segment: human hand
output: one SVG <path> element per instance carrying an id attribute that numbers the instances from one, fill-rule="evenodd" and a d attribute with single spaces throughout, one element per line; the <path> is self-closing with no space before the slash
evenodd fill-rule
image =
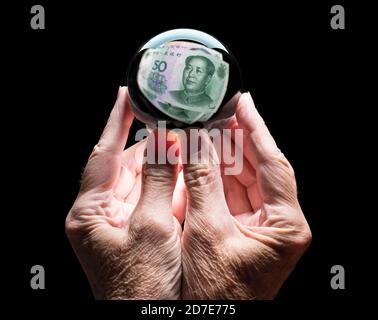
<path id="1" fill-rule="evenodd" d="M 138 143 L 124 151 L 133 117 L 129 103 L 127 88 L 123 87 L 119 90 L 117 99 L 101 138 L 92 153 L 85 168 L 79 193 L 66 219 L 66 233 L 87 276 L 96 299 L 176 299 L 180 297 L 181 281 L 181 249 L 180 245 L 181 227 L 185 206 L 182 202 L 184 198 L 178 194 L 172 202 L 179 166 L 167 164 L 142 164 L 143 151 L 148 143 L 155 143 L 153 133 L 146 140 Z"/>
<path id="2" fill-rule="evenodd" d="M 224 175 L 224 162 L 219 166 L 216 152 L 207 134 L 201 130 L 200 135 L 203 148 L 208 148 L 212 151 L 208 160 L 202 159 L 199 164 L 183 164 L 184 178 L 187 189 L 188 204 L 182 241 L 182 254 L 183 274 L 182 299 L 273 299 L 311 241 L 311 232 L 298 202 L 296 184 L 293 168 L 277 147 L 263 120 L 257 111 L 249 94 L 243 94 L 238 103 L 235 117 L 231 120 L 229 126 L 234 137 L 235 129 L 243 129 L 243 143 L 244 155 L 242 172 L 237 176 Z"/>

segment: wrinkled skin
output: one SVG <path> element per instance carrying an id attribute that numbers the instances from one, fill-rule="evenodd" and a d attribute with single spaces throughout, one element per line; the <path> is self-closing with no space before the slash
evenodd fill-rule
<path id="1" fill-rule="evenodd" d="M 276 294 L 311 241 L 311 233 L 297 200 L 294 174 L 290 165 L 278 148 L 257 111 L 249 94 L 243 94 L 238 103 L 236 115 L 228 124 L 232 130 L 240 128 L 244 130 L 244 153 L 243 172 L 236 176 L 224 175 L 224 163 L 217 164 L 218 157 L 206 132 L 200 131 L 203 145 L 213 151 L 210 159 L 202 159 L 198 164 L 149 164 L 141 165 L 146 144 L 155 142 L 154 134 L 124 151 L 130 126 L 133 119 L 128 100 L 127 88 L 121 88 L 115 105 L 100 140 L 93 150 L 83 175 L 82 185 L 77 198 L 66 219 L 66 232 L 88 278 L 96 299 L 272 299 Z M 184 145 L 180 145 L 180 153 L 185 154 Z M 185 218 L 184 230 L 180 227 Z"/>
<path id="2" fill-rule="evenodd" d="M 83 174 L 82 185 L 76 200 L 66 219 L 66 232 L 88 278 L 96 299 L 178 299 L 181 295 L 181 248 L 180 244 L 181 226 L 173 213 L 172 199 L 178 173 L 177 166 L 165 165 L 141 165 L 141 160 L 147 141 L 142 141 L 123 152 L 133 118 L 128 99 L 127 88 L 121 88 L 118 94 L 118 98 L 100 140 L 93 150 Z"/>
<path id="3" fill-rule="evenodd" d="M 311 232 L 298 203 L 296 185 L 293 169 L 287 160 L 277 147 L 262 119 L 258 113 L 249 94 L 243 94 L 238 103 L 235 117 L 230 121 L 228 127 L 234 135 L 235 129 L 243 129 L 243 149 L 244 155 L 242 171 L 239 175 L 224 175 L 225 166 L 222 157 L 218 156 L 206 132 L 201 132 L 202 145 L 212 150 L 213 157 L 198 164 L 188 164 L 183 166 L 184 177 L 187 188 L 188 203 L 182 245 L 183 279 L 182 298 L 187 299 L 273 299 L 284 282 L 311 241 Z"/>

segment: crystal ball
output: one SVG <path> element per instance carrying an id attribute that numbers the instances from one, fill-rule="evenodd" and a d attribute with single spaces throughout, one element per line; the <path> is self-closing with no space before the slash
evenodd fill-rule
<path id="1" fill-rule="evenodd" d="M 159 121 L 164 121 L 167 128 L 199 127 L 204 128 L 222 127 L 235 112 L 236 103 L 241 93 L 242 79 L 239 67 L 235 58 L 228 48 L 218 40 L 209 34 L 194 29 L 176 29 L 158 34 L 143 45 L 134 56 L 130 63 L 127 74 L 127 82 L 132 107 L 137 119 L 151 128 L 157 127 Z"/>

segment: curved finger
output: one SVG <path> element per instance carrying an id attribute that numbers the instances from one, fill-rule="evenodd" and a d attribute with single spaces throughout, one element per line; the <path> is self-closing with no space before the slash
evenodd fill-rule
<path id="1" fill-rule="evenodd" d="M 189 129 L 190 133 L 180 136 L 180 151 L 182 160 L 184 180 L 188 199 L 187 206 L 188 204 L 185 224 L 185 228 L 192 230 L 197 230 L 196 234 L 200 233 L 211 228 L 215 230 L 221 230 L 223 234 L 230 234 L 232 229 L 231 216 L 225 198 L 217 153 L 213 144 L 206 130 Z"/>
<path id="2" fill-rule="evenodd" d="M 127 87 L 120 87 L 119 90 L 116 102 L 112 110 L 107 123 L 97 145 L 97 147 L 105 151 L 117 154 L 121 154 L 125 147 L 127 140 L 129 132 L 134 116 L 131 110 Z"/>
<path id="3" fill-rule="evenodd" d="M 259 114 L 249 93 L 246 93 L 241 96 L 236 109 L 236 118 L 238 123 L 238 127 L 244 129 L 244 143 L 245 153 L 255 168 L 256 172 L 258 191 L 264 203 L 275 203 L 284 201 L 285 203 L 296 204 L 297 198 L 296 184 L 293 170 L 290 164 L 279 149 L 264 122 L 262 118 Z"/>
<path id="4" fill-rule="evenodd" d="M 119 89 L 116 102 L 109 117 L 107 124 L 102 134 L 98 143 L 95 147 L 89 159 L 83 174 L 80 192 L 84 192 L 96 188 L 108 190 L 114 187 L 121 173 L 121 160 L 122 152 L 126 143 L 133 118 L 134 117 L 129 104 L 127 90 L 126 86 Z"/>
<path id="5" fill-rule="evenodd" d="M 178 164 L 171 164 L 167 158 L 167 151 L 175 144 L 164 130 L 163 131 L 155 130 L 148 136 L 145 151 L 146 160 L 143 165 L 141 179 L 141 190 L 140 197 L 134 212 L 133 211 L 131 226 L 142 225 L 146 222 L 151 221 L 158 223 L 163 227 L 168 228 L 173 225 L 173 211 L 172 202 L 178 174 Z M 160 138 L 166 140 L 164 144 L 161 144 Z"/>

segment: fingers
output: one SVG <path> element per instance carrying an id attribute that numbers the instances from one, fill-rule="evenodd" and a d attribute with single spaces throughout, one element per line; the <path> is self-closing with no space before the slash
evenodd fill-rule
<path id="1" fill-rule="evenodd" d="M 145 154 L 145 162 L 142 168 L 142 173 L 141 194 L 134 213 L 133 212 L 134 220 L 138 223 L 147 220 L 156 222 L 160 222 L 162 226 L 167 225 L 173 226 L 172 211 L 173 213 L 172 201 L 178 174 L 178 164 L 171 164 L 167 159 L 167 153 L 170 148 L 175 148 L 176 136 L 171 134 L 166 134 L 165 130 L 156 130 L 151 133 L 147 139 Z M 166 139 L 163 143 L 161 139 Z"/>
<path id="2" fill-rule="evenodd" d="M 203 228 L 203 232 L 212 227 L 227 232 L 227 228 L 231 225 L 231 216 L 228 209 L 223 190 L 222 178 L 220 173 L 219 162 L 216 151 L 206 130 L 200 130 L 190 129 L 193 133 L 184 137 L 180 136 L 180 150 L 182 158 L 183 174 L 186 187 L 188 202 L 185 229 L 196 227 Z"/>
<path id="3" fill-rule="evenodd" d="M 251 151 L 248 155 L 250 160 L 254 166 L 267 160 L 277 158 L 281 153 L 263 120 L 256 109 L 250 93 L 244 93 L 239 100 L 236 109 L 236 117 L 239 128 L 246 130 L 245 135 L 246 141 L 251 149 Z"/>
<path id="4" fill-rule="evenodd" d="M 103 191 L 112 189 L 118 180 L 121 171 L 122 159 L 122 152 L 127 141 L 128 135 L 133 119 L 133 114 L 129 105 L 127 88 L 123 87 L 119 89 L 117 100 L 112 110 L 106 126 L 98 143 L 95 147 L 89 159 L 83 174 L 80 193 L 97 188 Z"/>
<path id="5" fill-rule="evenodd" d="M 297 196 L 295 179 L 293 170 L 290 164 L 278 148 L 263 120 L 256 109 L 251 96 L 248 92 L 242 95 L 238 103 L 236 110 L 236 118 L 238 123 L 238 127 L 244 129 L 244 151 L 248 160 L 252 163 L 256 170 L 256 174 L 258 191 L 261 196 L 264 203 L 275 204 L 285 202 L 293 205 L 297 203 Z"/>
<path id="6" fill-rule="evenodd" d="M 242 143 L 244 139 L 240 141 L 235 137 L 235 129 L 231 129 L 231 134 L 232 138 L 231 140 L 229 132 L 225 131 L 222 135 L 222 154 L 221 163 L 223 167 L 222 175 L 230 175 L 236 178 L 243 186 L 247 188 L 256 182 L 256 174 L 255 169 L 242 153 L 246 151 L 243 149 Z M 234 174 L 229 174 L 225 169 L 231 166 L 235 167 L 240 166 L 241 168 L 240 173 Z M 230 163 L 225 160 L 227 156 L 233 154 L 231 153 L 239 154 L 239 153 L 243 155 L 240 157 L 230 158 L 234 161 Z"/>
<path id="7" fill-rule="evenodd" d="M 144 151 L 146 143 L 146 139 L 144 139 L 135 144 L 124 151 L 122 155 L 122 163 L 120 176 L 114 189 L 114 196 L 121 201 L 124 201 L 131 204 L 136 204 L 139 198 L 140 190 L 140 175 L 142 170 L 143 158 Z M 137 196 L 136 201 L 134 201 L 134 196 Z M 136 192 L 134 192 L 134 188 Z"/>
<path id="8" fill-rule="evenodd" d="M 132 122 L 133 118 L 134 117 L 130 107 L 127 87 L 120 87 L 119 90 L 117 100 L 115 104 L 108 120 L 107 124 L 97 145 L 97 147 L 103 150 L 113 153 L 117 154 L 121 154 L 124 149 Z"/>

